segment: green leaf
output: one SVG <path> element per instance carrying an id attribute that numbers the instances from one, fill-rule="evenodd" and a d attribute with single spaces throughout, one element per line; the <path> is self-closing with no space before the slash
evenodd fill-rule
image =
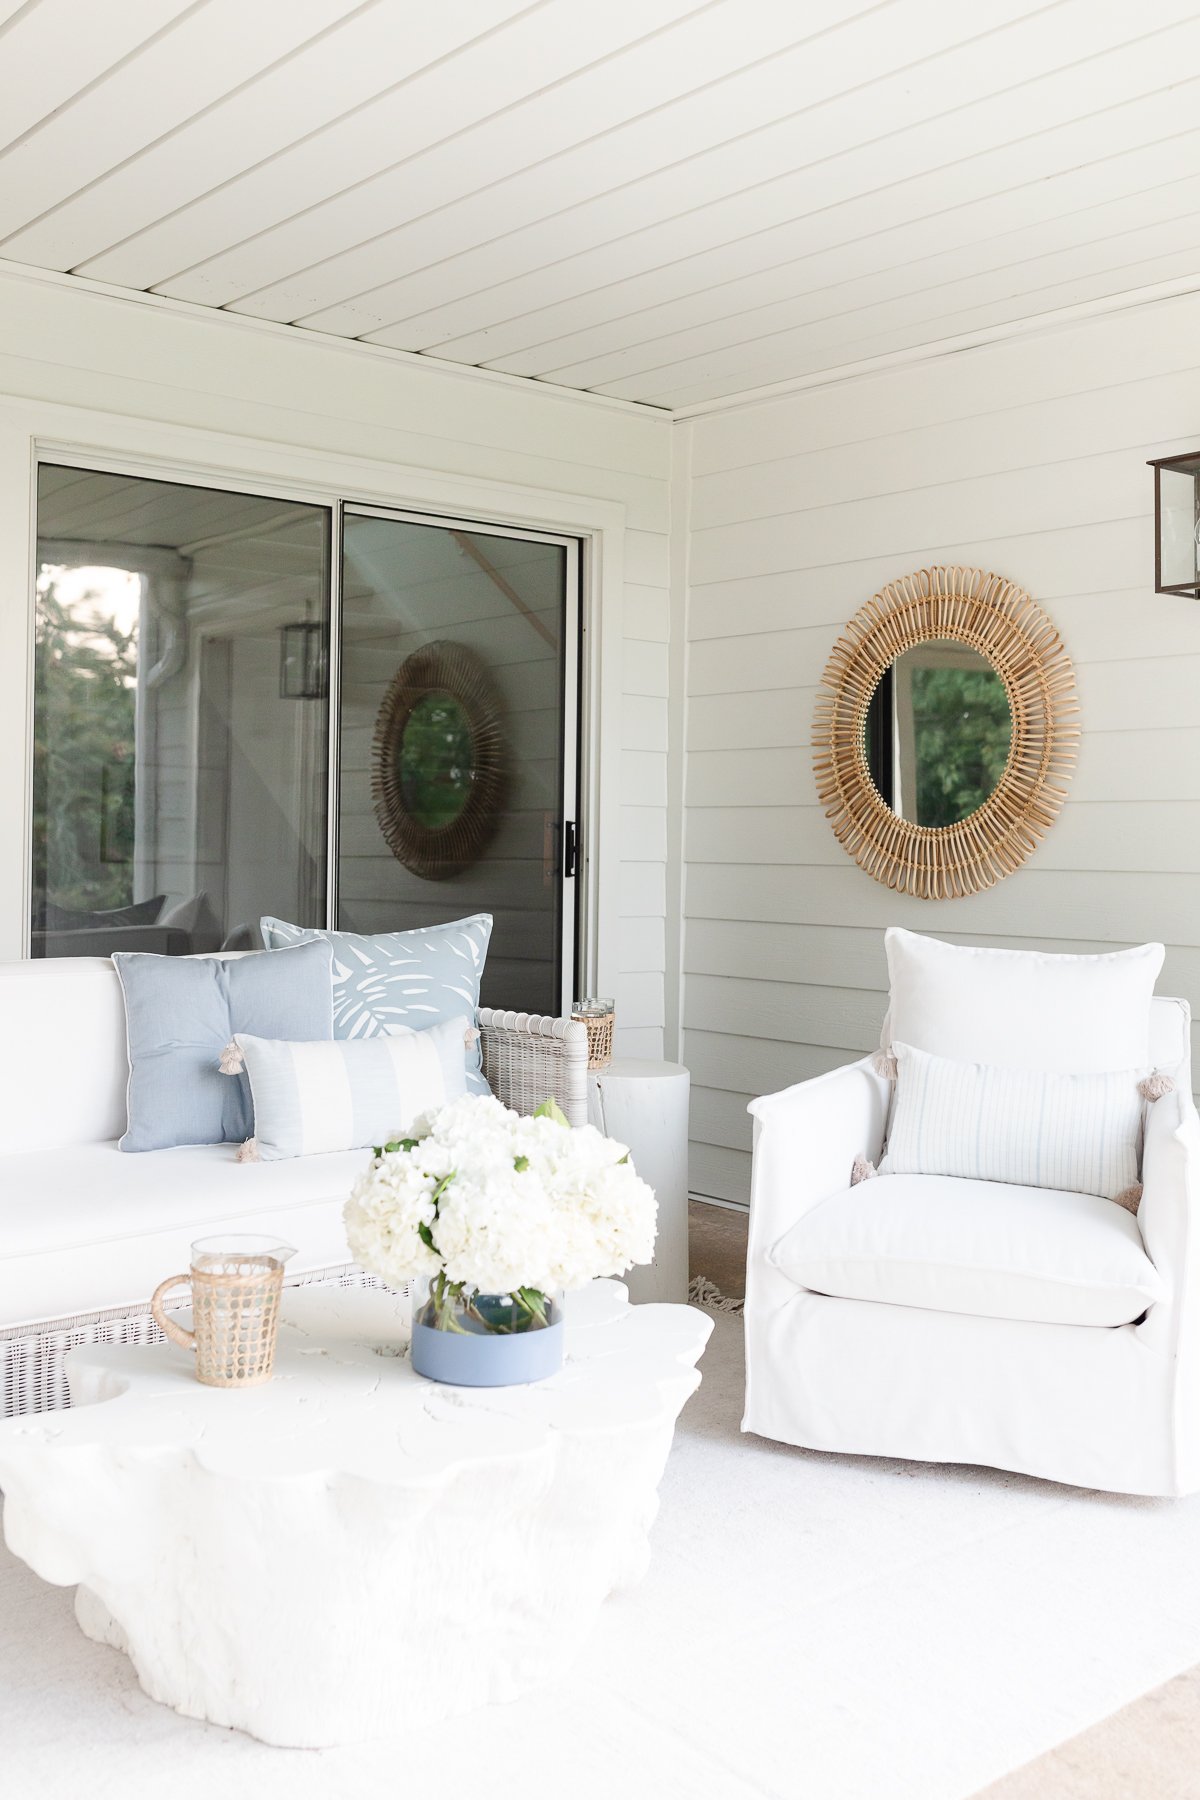
<path id="1" fill-rule="evenodd" d="M 569 1128 L 569 1121 L 553 1097 L 547 1097 L 535 1110 L 533 1117 L 538 1118 L 548 1118 L 565 1127 Z"/>
<path id="2" fill-rule="evenodd" d="M 518 1172 L 524 1172 L 528 1170 L 529 1166 L 529 1158 L 523 1155 L 514 1158 L 514 1169 Z"/>
<path id="3" fill-rule="evenodd" d="M 433 1239 L 431 1230 L 428 1224 L 421 1222 L 418 1226 L 418 1235 L 427 1248 L 435 1254 L 439 1254 L 435 1243 Z"/>

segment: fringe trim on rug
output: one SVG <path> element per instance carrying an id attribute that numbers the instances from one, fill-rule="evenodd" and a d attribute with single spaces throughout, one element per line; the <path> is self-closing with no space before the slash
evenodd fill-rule
<path id="1" fill-rule="evenodd" d="M 744 1309 L 744 1300 L 725 1296 L 711 1279 L 702 1275 L 697 1275 L 690 1280 L 687 1296 L 689 1302 L 713 1311 L 731 1314 L 741 1314 Z"/>

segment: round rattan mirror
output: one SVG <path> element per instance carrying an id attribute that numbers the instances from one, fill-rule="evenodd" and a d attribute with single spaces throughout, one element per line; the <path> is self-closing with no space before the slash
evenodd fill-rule
<path id="1" fill-rule="evenodd" d="M 392 680 L 377 717 L 372 760 L 372 791 L 378 824 L 396 859 L 423 878 L 437 880 L 455 875 L 474 863 L 497 827 L 504 786 L 503 734 L 500 700 L 485 664 L 465 646 L 440 640 L 409 655 Z"/>
<path id="2" fill-rule="evenodd" d="M 1025 591 L 1000 577 L 977 569 L 934 567 L 895 581 L 859 610 L 835 646 L 822 678 L 815 719 L 816 776 L 820 800 L 841 843 L 867 873 L 889 887 L 925 898 L 953 898 L 989 887 L 1018 867 L 1034 849 L 1062 806 L 1079 745 L 1078 710 L 1072 666 L 1054 625 Z"/>

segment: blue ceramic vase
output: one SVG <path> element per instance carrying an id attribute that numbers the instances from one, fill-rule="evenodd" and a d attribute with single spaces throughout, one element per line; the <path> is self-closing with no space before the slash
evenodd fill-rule
<path id="1" fill-rule="evenodd" d="M 497 1387 L 538 1382 L 556 1373 L 562 1367 L 564 1330 L 559 1303 L 552 1299 L 545 1300 L 545 1323 L 530 1321 L 508 1296 L 476 1294 L 435 1303 L 425 1282 L 414 1283 L 411 1361 L 414 1372 L 438 1382 L 465 1387 Z"/>

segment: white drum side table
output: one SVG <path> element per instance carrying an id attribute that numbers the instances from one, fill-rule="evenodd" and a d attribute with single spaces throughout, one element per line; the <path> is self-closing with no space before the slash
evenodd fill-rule
<path id="1" fill-rule="evenodd" d="M 631 1300 L 685 1302 L 688 1285 L 688 1147 L 690 1075 L 680 1064 L 632 1059 L 614 1059 L 606 1068 L 589 1073 L 588 1119 L 601 1131 L 627 1145 L 637 1172 L 656 1192 L 658 1204 L 658 1232 L 653 1264 L 631 1269 L 625 1278 Z"/>
<path id="2" fill-rule="evenodd" d="M 395 1295 L 367 1289 L 286 1293 L 274 1380 L 239 1392 L 197 1384 L 186 1354 L 173 1346 L 86 1346 L 69 1353 L 72 1409 L 0 1422 L 5 1535 L 11 1549 L 47 1581 L 76 1587 L 76 1616 L 85 1634 L 127 1652 L 146 1693 L 188 1716 L 242 1729 L 271 1744 L 314 1747 L 403 1733 L 409 1724 L 510 1699 L 555 1677 L 576 1650 L 607 1594 L 644 1573 L 659 1484 L 679 1411 L 701 1380 L 694 1366 L 713 1326 L 703 1313 L 681 1306 L 630 1307 L 622 1284 L 605 1281 L 567 1297 L 567 1361 L 559 1374 L 533 1386 L 483 1390 L 442 1387 L 416 1375 L 404 1354 L 408 1307 Z"/>

